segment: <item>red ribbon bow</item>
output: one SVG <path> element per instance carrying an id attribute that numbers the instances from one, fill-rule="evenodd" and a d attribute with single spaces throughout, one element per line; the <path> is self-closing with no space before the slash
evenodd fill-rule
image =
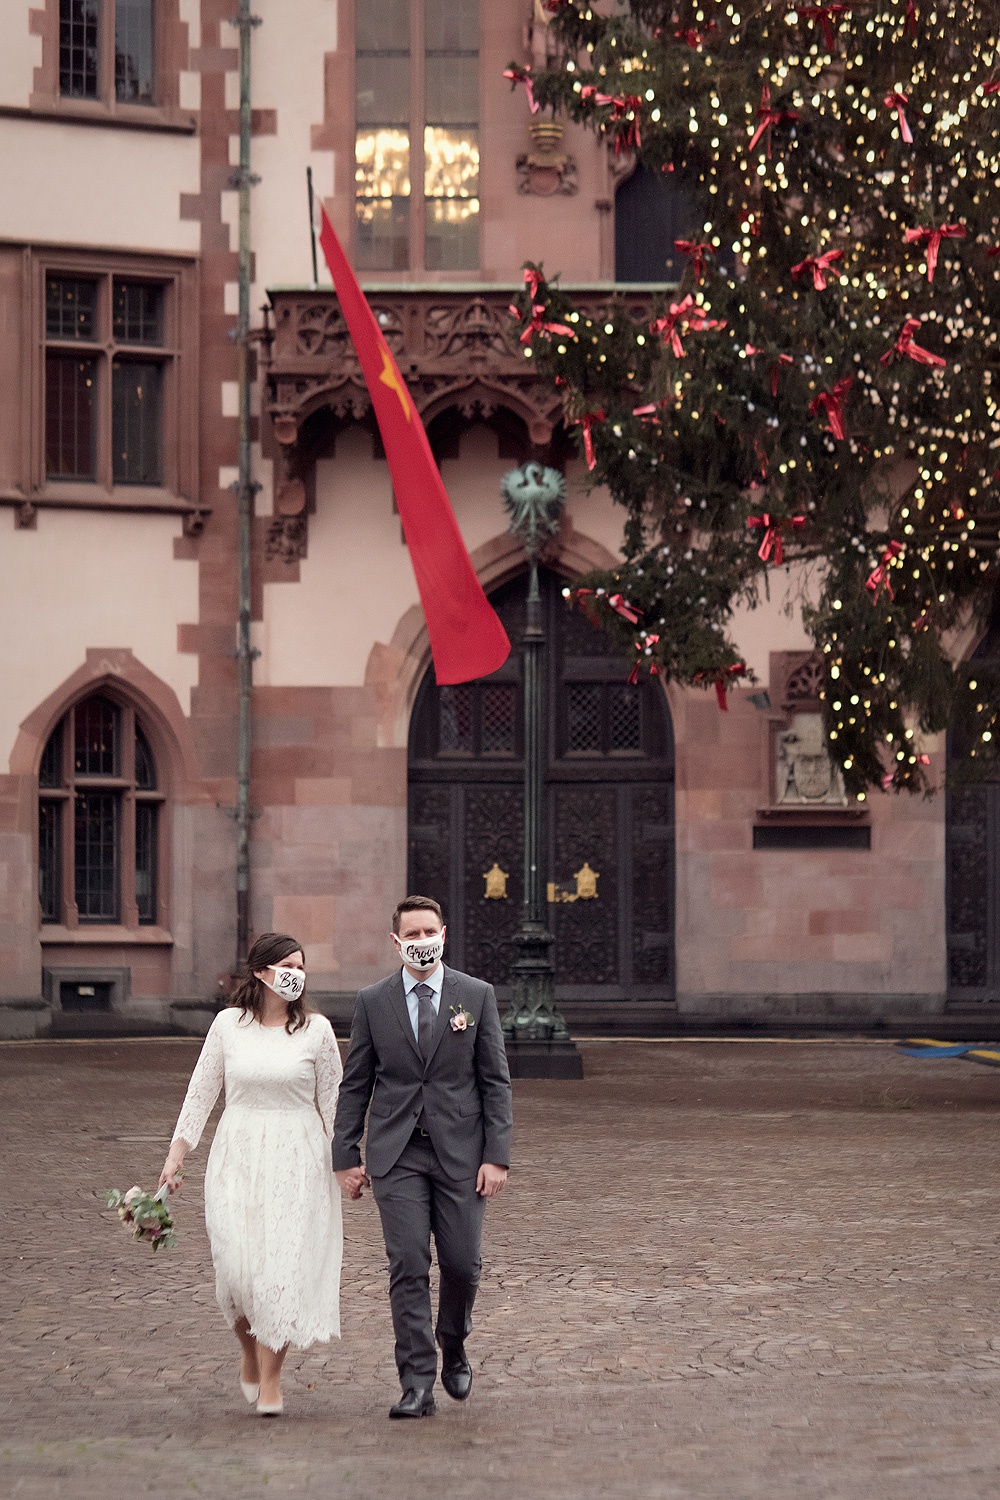
<path id="1" fill-rule="evenodd" d="M 913 38 L 916 39 L 917 35 L 917 29 L 916 10 L 914 0 L 907 0 L 907 4 L 904 16 L 904 35 L 908 25 L 911 29 Z"/>
<path id="2" fill-rule="evenodd" d="M 853 384 L 853 376 L 848 376 L 835 384 L 832 392 L 821 392 L 809 405 L 808 410 L 811 415 L 816 415 L 821 411 L 825 412 L 829 429 L 837 439 L 843 440 L 846 436 L 843 420 L 842 400 Z"/>
<path id="3" fill-rule="evenodd" d="M 705 254 L 711 252 L 712 247 L 708 242 L 699 243 L 679 238 L 675 243 L 676 248 L 682 253 L 692 258 L 693 267 L 697 283 L 701 283 Z"/>
<path id="4" fill-rule="evenodd" d="M 725 320 L 710 319 L 695 303 L 693 297 L 690 293 L 679 303 L 671 303 L 668 314 L 659 317 L 650 326 L 650 332 L 662 335 L 664 343 L 670 342 L 674 355 L 678 358 L 684 357 L 684 351 L 677 325 L 681 321 L 690 329 L 698 331 L 708 329 L 725 327 Z"/>
<path id="5" fill-rule="evenodd" d="M 541 280 L 540 274 L 532 268 L 525 268 L 523 275 L 524 283 L 528 291 L 530 299 L 534 303 Z"/>
<path id="6" fill-rule="evenodd" d="M 877 602 L 879 593 L 883 584 L 890 598 L 894 600 L 894 593 L 888 575 L 888 569 L 893 560 L 904 550 L 901 543 L 892 540 L 888 545 L 883 553 L 879 564 L 870 575 L 865 585 L 873 594 L 873 603 Z"/>
<path id="7" fill-rule="evenodd" d="M 618 614 L 632 624 L 637 624 L 642 615 L 642 611 L 630 605 L 620 593 L 608 597 L 608 604 Z"/>
<path id="8" fill-rule="evenodd" d="M 633 666 L 627 680 L 630 685 L 636 685 L 638 681 L 642 655 L 652 655 L 651 649 L 660 639 L 659 634 L 650 633 L 636 643 L 636 648 L 640 653 L 639 658 Z M 650 676 L 659 675 L 659 667 L 653 662 L 650 667 Z"/>
<path id="9" fill-rule="evenodd" d="M 913 341 L 913 335 L 921 326 L 921 320 L 917 318 L 907 318 L 893 346 L 880 357 L 880 363 L 888 365 L 896 354 L 909 357 L 916 362 L 931 366 L 945 367 L 946 362 L 944 358 L 920 347 Z"/>
<path id="10" fill-rule="evenodd" d="M 592 99 L 595 104 L 602 106 L 612 105 L 611 123 L 625 119 L 627 123 L 626 129 L 618 133 L 615 144 L 616 156 L 624 149 L 641 146 L 639 119 L 642 102 L 641 96 L 614 96 L 599 92 L 595 85 L 585 85 L 581 90 L 581 99 L 585 101 Z"/>
<path id="11" fill-rule="evenodd" d="M 805 516 L 798 516 L 787 518 L 774 518 L 768 513 L 764 513 L 760 516 L 750 516 L 747 521 L 747 529 L 762 527 L 766 530 L 757 555 L 766 563 L 773 547 L 773 567 L 781 566 L 783 561 L 783 546 L 781 528 L 785 526 L 802 530 L 805 526 Z"/>
<path id="12" fill-rule="evenodd" d="M 597 423 L 605 423 L 606 415 L 603 409 L 599 409 L 593 412 L 586 413 L 574 420 L 572 425 L 582 425 L 585 453 L 588 469 L 592 471 L 596 465 L 596 457 L 594 452 L 592 434 L 592 424 Z"/>
<path id="13" fill-rule="evenodd" d="M 771 107 L 769 86 L 765 83 L 762 88 L 761 104 L 756 112 L 760 122 L 749 144 L 749 150 L 753 150 L 761 136 L 769 127 L 787 120 L 793 121 L 799 119 L 799 114 L 794 111 Z M 771 137 L 769 133 L 767 147 L 767 152 L 769 159 L 771 155 Z"/>
<path id="14" fill-rule="evenodd" d="M 523 82 L 529 107 L 532 114 L 537 113 L 540 108 L 539 103 L 534 99 L 530 69 L 525 69 L 515 66 L 504 70 L 502 76 L 511 80 L 515 84 Z"/>
<path id="15" fill-rule="evenodd" d="M 908 102 L 908 98 L 902 91 L 893 90 L 884 97 L 884 105 L 897 110 L 901 135 L 903 142 L 912 143 L 913 139 L 907 120 L 904 107 Z"/>
<path id="16" fill-rule="evenodd" d="M 986 96 L 1000 91 L 1000 79 L 995 79 L 986 84 L 982 85 L 982 93 Z"/>
<path id="17" fill-rule="evenodd" d="M 746 664 L 741 662 L 722 669 L 714 680 L 719 706 L 722 711 L 728 711 L 728 705 L 726 697 L 726 687 L 727 679 L 745 675 L 746 671 Z M 709 674 L 700 671 L 692 678 L 695 682 Z"/>
<path id="18" fill-rule="evenodd" d="M 942 237 L 957 238 L 965 238 L 966 232 L 965 224 L 956 223 L 939 226 L 905 230 L 905 241 L 910 244 L 919 244 L 926 243 L 927 278 L 929 282 L 933 282 Z"/>
<path id="19" fill-rule="evenodd" d="M 835 48 L 834 21 L 839 26 L 839 19 L 842 15 L 850 13 L 854 6 L 846 4 L 835 3 L 815 6 L 798 7 L 798 15 L 807 21 L 820 22 L 823 28 L 827 46 L 832 52 Z"/>
<path id="20" fill-rule="evenodd" d="M 544 316 L 546 309 L 544 304 L 533 304 L 531 311 L 531 320 L 520 336 L 520 342 L 525 343 L 529 341 L 535 333 L 540 333 L 548 339 L 555 333 L 573 337 L 573 330 L 566 325 L 544 321 Z M 512 315 L 520 317 L 520 313 L 514 304 L 510 304 L 509 311 Z"/>
<path id="21" fill-rule="evenodd" d="M 827 284 L 825 272 L 838 275 L 843 274 L 838 270 L 834 272 L 832 263 L 841 258 L 843 254 L 842 250 L 836 249 L 814 257 L 808 257 L 790 269 L 794 279 L 798 280 L 801 274 L 811 270 L 816 290 L 824 290 Z"/>
<path id="22" fill-rule="evenodd" d="M 674 32 L 674 37 L 685 41 L 690 48 L 696 50 L 709 35 L 716 30 L 716 22 L 712 20 L 704 31 L 700 31 L 694 28 L 679 29 Z"/>

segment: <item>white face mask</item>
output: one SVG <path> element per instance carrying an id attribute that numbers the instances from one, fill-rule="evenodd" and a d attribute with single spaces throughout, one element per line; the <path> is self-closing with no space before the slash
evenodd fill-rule
<path id="1" fill-rule="evenodd" d="M 263 982 L 276 994 L 288 1002 L 293 1002 L 301 997 L 305 988 L 306 976 L 302 970 L 294 968 L 275 965 L 273 969 L 273 980 L 264 979 Z"/>
<path id="2" fill-rule="evenodd" d="M 401 939 L 393 934 L 393 940 L 405 964 L 412 969 L 424 972 L 434 969 L 442 956 L 444 948 L 444 932 L 425 938 Z"/>

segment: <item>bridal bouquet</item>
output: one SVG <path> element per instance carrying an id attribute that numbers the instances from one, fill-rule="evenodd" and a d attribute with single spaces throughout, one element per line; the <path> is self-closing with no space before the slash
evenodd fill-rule
<path id="1" fill-rule="evenodd" d="M 131 1231 L 133 1240 L 149 1240 L 154 1251 L 175 1246 L 177 1238 L 171 1216 L 166 1204 L 168 1190 L 166 1184 L 156 1195 L 150 1195 L 135 1185 L 126 1192 L 114 1188 L 106 1193 L 108 1206 L 116 1209 L 120 1219 Z"/>

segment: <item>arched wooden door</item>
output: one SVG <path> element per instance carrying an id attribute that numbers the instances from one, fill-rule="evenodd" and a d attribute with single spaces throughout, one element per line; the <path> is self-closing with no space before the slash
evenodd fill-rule
<path id="1" fill-rule="evenodd" d="M 554 946 L 557 1001 L 665 1001 L 674 998 L 674 885 L 673 746 L 667 701 L 656 683 L 627 684 L 629 665 L 606 636 L 565 604 L 561 579 L 543 570 L 541 581 L 546 624 L 546 800 L 548 911 Z M 522 575 L 491 597 L 514 646 L 501 671 L 474 683 L 439 689 L 430 670 L 420 688 L 412 717 L 409 752 L 409 889 L 437 897 L 445 908 L 449 928 L 448 963 L 492 981 L 506 999 L 522 900 L 523 726 L 521 637 L 524 629 L 527 577 Z"/>

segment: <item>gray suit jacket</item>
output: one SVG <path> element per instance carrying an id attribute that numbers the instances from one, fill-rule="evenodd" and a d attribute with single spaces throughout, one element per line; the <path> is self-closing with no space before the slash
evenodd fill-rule
<path id="1" fill-rule="evenodd" d="M 361 1165 L 360 1143 L 370 1103 L 366 1168 L 371 1176 L 383 1176 L 393 1166 L 411 1137 L 421 1110 L 438 1159 L 447 1174 L 457 1179 L 476 1175 L 484 1161 L 509 1166 L 512 1119 L 511 1086 L 497 1004 L 492 985 L 446 967 L 440 1005 L 427 1062 L 420 1053 L 409 1018 L 401 972 L 358 992 L 349 1050 L 338 1098 L 333 1145 L 333 1169 L 342 1170 Z M 463 1009 L 474 1018 L 465 1031 L 453 1031 L 450 1022 Z"/>

